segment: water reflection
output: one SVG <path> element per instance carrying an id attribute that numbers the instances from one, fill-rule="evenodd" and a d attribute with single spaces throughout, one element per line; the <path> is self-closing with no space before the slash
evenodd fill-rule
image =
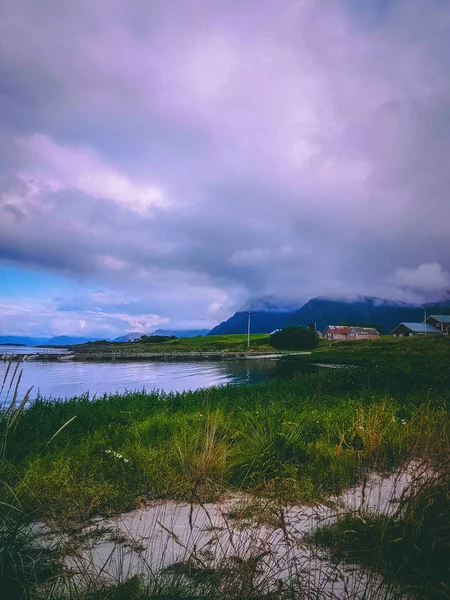
<path id="1" fill-rule="evenodd" d="M 0 355 L 19 355 L 42 354 L 67 354 L 70 352 L 68 350 L 61 348 L 45 348 L 25 346 L 5 345 L 0 345 Z"/>
<path id="2" fill-rule="evenodd" d="M 89 392 L 90 396 L 129 390 L 148 390 L 158 389 L 168 392 L 173 391 L 177 392 L 233 383 L 254 383 L 266 381 L 280 372 L 276 360 L 238 360 L 234 361 L 206 362 L 116 362 L 112 363 L 56 362 L 28 362 L 21 365 L 23 372 L 20 388 L 23 393 L 30 387 L 34 385 L 31 398 L 35 398 L 37 393 L 46 398 L 69 398 Z M 0 365 L 0 382 L 2 381 L 8 365 L 3 361 Z M 0 399 L 0 403 L 5 400 L 5 391 Z"/>

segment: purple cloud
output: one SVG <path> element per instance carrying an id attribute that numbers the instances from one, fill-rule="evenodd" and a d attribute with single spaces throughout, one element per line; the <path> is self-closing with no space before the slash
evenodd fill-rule
<path id="1" fill-rule="evenodd" d="M 448 200 L 450 141 L 450 11 L 444 1 L 391 0 L 382 12 L 350 9 L 350 3 L 276 0 L 216 2 L 170 0 L 163 3 L 84 1 L 68 5 L 45 0 L 38 5 L 20 0 L 2 7 L 0 75 L 0 261 L 63 274 L 112 294 L 132 293 L 142 307 L 141 315 L 152 315 L 169 323 L 213 323 L 249 300 L 264 297 L 299 305 L 313 295 L 362 293 L 419 301 L 448 293 L 450 204 Z M 73 323 L 85 322 L 84 330 L 98 322 L 85 302 L 73 309 Z M 106 303 L 102 310 L 114 320 L 112 309 Z"/>

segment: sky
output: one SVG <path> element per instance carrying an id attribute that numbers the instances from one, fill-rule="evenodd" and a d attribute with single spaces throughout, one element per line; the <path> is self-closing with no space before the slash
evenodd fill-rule
<path id="1" fill-rule="evenodd" d="M 268 303 L 299 309 L 310 297 L 372 295 L 406 302 L 424 302 L 443 298 L 450 290 L 450 0 L 82 0 L 0 0 L 0 335 L 75 335 L 111 337 L 132 331 L 145 333 L 157 329 L 210 328 L 240 308 Z"/>

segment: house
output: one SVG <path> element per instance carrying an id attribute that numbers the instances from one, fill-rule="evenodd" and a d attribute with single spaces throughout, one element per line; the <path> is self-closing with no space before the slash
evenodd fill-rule
<path id="1" fill-rule="evenodd" d="M 444 335 L 450 335 L 450 315 L 430 315 L 425 322 L 440 330 Z"/>
<path id="2" fill-rule="evenodd" d="M 395 336 L 411 336 L 434 335 L 442 335 L 442 331 L 436 327 L 428 323 L 401 323 L 393 330 L 392 335 Z"/>
<path id="3" fill-rule="evenodd" d="M 325 330 L 323 336 L 326 339 L 331 341 L 340 340 L 346 340 L 349 332 L 351 328 L 348 326 L 341 326 L 329 325 Z"/>
<path id="4" fill-rule="evenodd" d="M 356 327 L 351 327 L 348 333 L 347 338 L 348 340 L 375 339 L 379 338 L 380 334 L 375 328 L 371 327 L 364 327 L 354 326 Z"/>
<path id="5" fill-rule="evenodd" d="M 329 325 L 323 333 L 324 338 L 331 341 L 344 340 L 375 339 L 379 337 L 379 332 L 374 328 L 370 327 L 348 326 L 341 326 Z"/>

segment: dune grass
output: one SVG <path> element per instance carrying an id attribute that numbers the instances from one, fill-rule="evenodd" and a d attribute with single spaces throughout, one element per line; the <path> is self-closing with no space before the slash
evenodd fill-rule
<path id="1" fill-rule="evenodd" d="M 450 598 L 450 567 L 449 563 L 450 549 L 450 458 L 447 446 L 432 454 L 425 453 L 421 466 L 417 465 L 416 474 L 393 515 L 380 514 L 366 511 L 345 514 L 331 525 L 315 530 L 309 540 L 325 551 L 336 562 L 356 563 L 383 575 L 383 581 L 401 585 L 404 591 L 414 597 L 429 600 L 442 600 Z"/>

